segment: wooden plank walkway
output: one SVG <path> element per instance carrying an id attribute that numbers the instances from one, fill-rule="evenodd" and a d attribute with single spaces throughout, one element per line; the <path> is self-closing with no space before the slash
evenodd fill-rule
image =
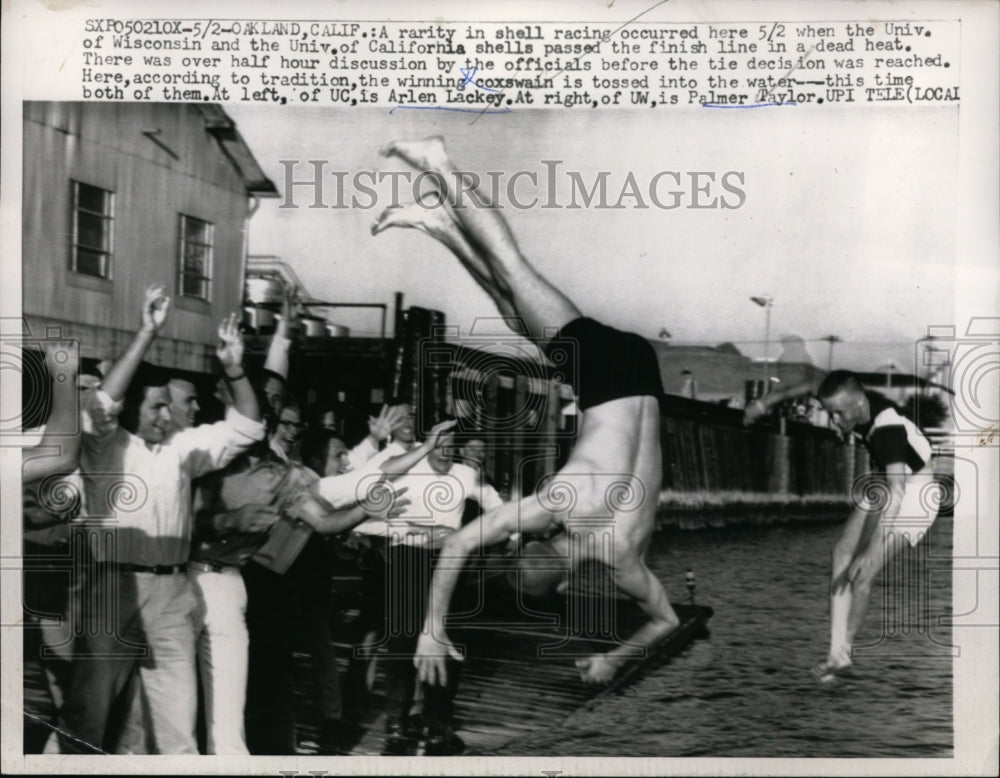
<path id="1" fill-rule="evenodd" d="M 456 702 L 455 729 L 466 745 L 466 754 L 485 753 L 525 733 L 555 726 L 592 701 L 615 692 L 634 682 L 639 676 L 661 665 L 707 632 L 706 624 L 713 611 L 708 606 L 674 605 L 681 622 L 676 630 L 647 657 L 632 661 L 609 686 L 593 686 L 581 682 L 573 660 L 614 646 L 619 635 L 628 636 L 645 618 L 633 601 L 616 597 L 602 599 L 586 594 L 529 603 L 535 612 L 526 616 L 511 590 L 493 585 L 488 587 L 488 624 L 482 619 L 469 618 L 449 626 L 449 636 L 456 645 L 464 645 L 467 654 Z M 308 654 L 300 653 L 297 657 L 296 687 L 301 699 L 298 718 L 299 753 L 324 753 L 324 746 L 320 742 L 311 695 Z M 373 755 L 381 752 L 384 735 L 382 672 L 378 668 L 370 713 L 362 723 L 365 732 L 350 754 Z M 574 612 L 587 611 L 612 615 L 598 630 L 582 630 L 574 626 Z M 350 648 L 346 643 L 337 645 L 342 674 L 346 669 Z"/>
<path id="2" fill-rule="evenodd" d="M 469 754 L 488 752 L 524 734 L 555 726 L 588 703 L 621 689 L 678 654 L 694 640 L 708 633 L 705 626 L 713 611 L 707 606 L 674 605 L 681 622 L 677 629 L 647 657 L 632 661 L 608 687 L 583 684 L 574 665 L 574 659 L 611 648 L 621 635 L 628 636 L 645 618 L 631 600 L 584 593 L 518 604 L 515 593 L 495 578 L 485 588 L 487 606 L 482 616 L 465 617 L 448 626 L 450 639 L 466 648 L 462 679 L 456 699 L 455 727 Z M 314 698 L 310 656 L 299 648 L 295 654 L 295 687 L 297 732 L 300 754 L 336 753 L 320 737 L 318 707 Z M 33 752 L 43 743 L 54 715 L 37 662 L 25 666 L 26 749 Z M 361 723 L 364 732 L 350 754 L 371 755 L 381 753 L 384 729 L 383 675 L 378 667 L 368 716 Z M 337 647 L 341 678 L 346 673 L 357 616 L 348 596 L 341 601 L 349 604 L 334 635 L 343 640 Z"/>

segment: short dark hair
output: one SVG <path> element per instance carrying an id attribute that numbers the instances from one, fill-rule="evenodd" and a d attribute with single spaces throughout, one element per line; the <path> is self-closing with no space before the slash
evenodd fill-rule
<path id="1" fill-rule="evenodd" d="M 288 383 L 286 378 L 279 373 L 263 367 L 251 371 L 249 375 L 252 384 L 262 390 L 268 379 L 273 379 L 279 381 L 286 392 L 288 391 Z"/>
<path id="2" fill-rule="evenodd" d="M 124 395 L 122 411 L 119 418 L 120 425 L 133 434 L 137 432 L 140 406 L 146 398 L 147 388 L 166 388 L 170 378 L 169 374 L 161 368 L 143 361 L 138 367 Z"/>
<path id="3" fill-rule="evenodd" d="M 818 388 L 817 395 L 819 399 L 826 399 L 844 390 L 860 393 L 864 393 L 864 388 L 860 380 L 856 374 L 850 371 L 844 370 L 836 370 L 829 373 Z"/>
<path id="4" fill-rule="evenodd" d="M 340 436 L 332 430 L 320 428 L 313 428 L 308 431 L 302 440 L 301 453 L 303 463 L 322 477 L 326 459 L 328 455 L 330 442 L 334 440 L 341 440 Z"/>

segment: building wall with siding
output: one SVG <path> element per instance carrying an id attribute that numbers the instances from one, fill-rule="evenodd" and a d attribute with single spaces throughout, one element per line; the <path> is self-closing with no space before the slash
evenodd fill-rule
<path id="1" fill-rule="evenodd" d="M 84 356 L 115 357 L 139 325 L 144 288 L 161 283 L 173 299 L 172 311 L 151 359 L 161 365 L 202 371 L 210 368 L 218 323 L 227 312 L 240 310 L 244 255 L 244 235 L 248 204 L 245 181 L 206 129 L 202 114 L 192 105 L 91 103 L 26 103 L 24 113 L 23 266 L 23 311 L 33 331 L 50 323 L 61 325 L 65 333 L 80 338 Z M 71 271 L 72 184 L 74 180 L 114 192 L 112 279 L 105 281 Z M 179 298 L 180 213 L 214 224 L 211 302 Z M 171 152 L 142 133 L 149 132 Z"/>

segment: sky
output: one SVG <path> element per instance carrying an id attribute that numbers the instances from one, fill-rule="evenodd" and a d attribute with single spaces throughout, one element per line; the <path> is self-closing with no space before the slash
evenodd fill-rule
<path id="1" fill-rule="evenodd" d="M 325 160 L 323 202 L 333 206 L 338 198 L 333 171 L 345 172 L 345 200 L 356 194 L 362 207 L 373 201 L 350 185 L 357 171 L 405 170 L 405 165 L 377 154 L 384 141 L 442 135 L 452 158 L 462 170 L 502 172 L 504 184 L 518 170 L 537 174 L 537 189 L 522 178 L 516 197 L 546 196 L 547 159 L 557 172 L 556 204 L 571 204 L 570 171 L 590 187 L 600 171 L 608 171 L 608 202 L 614 204 L 631 173 L 648 208 L 504 208 L 525 256 L 588 315 L 654 339 L 665 328 L 676 344 L 732 342 L 751 358 L 765 355 L 766 312 L 749 297 L 772 297 L 769 355 L 776 358 L 782 336 L 800 335 L 818 366 L 826 366 L 830 347 L 821 337 L 837 335 L 832 366 L 875 371 L 892 361 L 901 372 L 913 370 L 916 343 L 931 326 L 954 322 L 958 108 L 832 107 L 823 110 L 778 107 L 755 110 L 525 109 L 486 115 L 379 108 L 330 109 L 227 105 L 229 112 L 265 172 L 283 193 L 287 168 L 279 160 L 295 160 L 295 181 L 313 177 L 308 160 Z M 290 203 L 283 198 L 263 201 L 250 223 L 249 253 L 276 255 L 293 267 L 313 297 L 340 302 L 381 302 L 391 305 L 395 291 L 404 292 L 404 304 L 438 309 L 466 335 L 479 317 L 497 316 L 491 302 L 442 245 L 413 230 L 394 230 L 372 238 L 368 227 L 392 198 L 391 178 L 378 185 L 375 207 L 312 208 L 314 189 L 297 186 Z M 746 195 L 740 208 L 692 209 L 689 182 L 680 209 L 658 209 L 647 197 L 650 181 L 661 171 L 715 173 L 708 197 L 740 202 L 718 184 L 727 171 L 743 175 L 727 181 Z M 372 319 L 344 314 L 340 318 L 358 331 L 372 329 Z M 660 201 L 667 205 L 674 180 L 660 177 Z M 402 185 L 399 200 L 411 199 L 410 186 Z"/>

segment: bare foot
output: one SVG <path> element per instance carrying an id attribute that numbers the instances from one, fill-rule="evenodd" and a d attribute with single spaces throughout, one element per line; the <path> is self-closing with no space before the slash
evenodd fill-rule
<path id="1" fill-rule="evenodd" d="M 443 138 L 439 135 L 416 141 L 391 141 L 387 143 L 379 150 L 383 156 L 397 156 L 416 168 L 422 170 L 447 170 L 450 166 L 450 161 L 445 150 Z"/>
<path id="2" fill-rule="evenodd" d="M 606 684 L 610 682 L 617 672 L 622 663 L 613 660 L 605 654 L 595 654 L 587 658 L 576 660 L 575 664 L 580 674 L 582 681 L 589 684 Z"/>
<path id="3" fill-rule="evenodd" d="M 844 659 L 837 657 L 828 657 L 826 660 L 818 664 L 811 669 L 811 673 L 815 679 L 821 683 L 825 684 L 833 682 L 839 675 L 843 675 L 851 670 L 852 666 L 850 659 Z"/>
<path id="4" fill-rule="evenodd" d="M 437 207 L 429 208 L 414 202 L 400 206 L 387 208 L 380 214 L 371 227 L 372 234 L 376 235 L 390 227 L 413 228 L 418 229 L 435 238 L 442 241 L 447 241 L 456 228 L 456 224 L 448 212 L 448 207 L 442 204 Z"/>

